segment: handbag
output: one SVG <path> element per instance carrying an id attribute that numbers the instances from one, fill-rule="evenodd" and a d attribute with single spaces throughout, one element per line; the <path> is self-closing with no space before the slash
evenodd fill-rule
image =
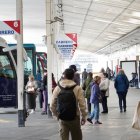
<path id="1" fill-rule="evenodd" d="M 140 100 L 137 105 L 135 110 L 132 124 L 132 128 L 139 130 L 140 130 Z"/>
<path id="2" fill-rule="evenodd" d="M 33 87 L 28 87 L 27 92 L 28 93 L 35 93 L 35 88 Z"/>

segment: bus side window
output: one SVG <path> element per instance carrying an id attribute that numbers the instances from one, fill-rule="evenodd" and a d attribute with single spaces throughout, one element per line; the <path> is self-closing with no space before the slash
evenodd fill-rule
<path id="1" fill-rule="evenodd" d="M 10 78 L 14 78 L 14 71 L 7 56 L 5 55 L 1 55 L 0 58 L 0 76 L 2 77 L 4 77 L 7 78 L 5 77 Z"/>

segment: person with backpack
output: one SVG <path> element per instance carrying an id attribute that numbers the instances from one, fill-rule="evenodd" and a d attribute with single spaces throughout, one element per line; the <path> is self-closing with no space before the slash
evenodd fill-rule
<path id="1" fill-rule="evenodd" d="M 52 97 L 51 105 L 50 106 L 52 113 L 53 116 L 56 116 L 59 121 L 60 127 L 60 136 L 61 140 L 69 140 L 69 133 L 71 133 L 72 140 L 82 140 L 82 136 L 81 125 L 84 125 L 86 121 L 86 114 L 87 116 L 86 109 L 86 104 L 85 99 L 83 95 L 83 91 L 81 87 L 76 84 L 73 80 L 74 76 L 74 70 L 69 68 L 65 70 L 63 74 L 64 74 L 64 78 L 58 82 L 58 86 L 54 89 Z M 81 113 L 81 117 L 80 116 Z M 81 120 L 79 119 L 81 118 Z"/>

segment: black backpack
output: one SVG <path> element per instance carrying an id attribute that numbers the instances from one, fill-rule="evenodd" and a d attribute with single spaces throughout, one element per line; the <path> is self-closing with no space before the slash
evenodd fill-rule
<path id="1" fill-rule="evenodd" d="M 63 120 L 70 121 L 75 119 L 77 110 L 76 99 L 75 95 L 73 91 L 73 89 L 78 85 L 71 86 L 73 87 L 69 87 L 63 88 L 58 82 L 58 86 L 59 86 L 61 90 L 57 98 L 57 110 L 59 119 Z"/>

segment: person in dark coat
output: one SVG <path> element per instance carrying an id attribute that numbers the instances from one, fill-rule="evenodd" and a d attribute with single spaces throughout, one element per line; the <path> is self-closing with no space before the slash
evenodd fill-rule
<path id="1" fill-rule="evenodd" d="M 84 71 L 82 73 L 82 83 L 84 83 L 88 76 L 88 74 L 85 68 Z"/>
<path id="2" fill-rule="evenodd" d="M 73 69 L 75 73 L 74 74 L 74 79 L 73 79 L 76 84 L 79 85 L 80 85 L 80 75 L 77 71 L 77 69 L 75 65 L 70 65 L 69 68 Z"/>
<path id="3" fill-rule="evenodd" d="M 125 75 L 124 70 L 120 69 L 118 74 L 117 75 L 115 79 L 114 86 L 118 95 L 119 101 L 120 112 L 124 111 L 123 110 L 123 108 L 125 113 L 126 111 L 126 97 L 128 90 L 129 86 L 129 82 L 127 76 Z M 123 107 L 122 105 L 123 103 Z"/>
<path id="4" fill-rule="evenodd" d="M 43 104 L 42 113 L 40 114 L 44 115 L 47 114 L 48 102 L 48 97 L 47 84 L 47 70 L 44 71 L 43 82 Z"/>

